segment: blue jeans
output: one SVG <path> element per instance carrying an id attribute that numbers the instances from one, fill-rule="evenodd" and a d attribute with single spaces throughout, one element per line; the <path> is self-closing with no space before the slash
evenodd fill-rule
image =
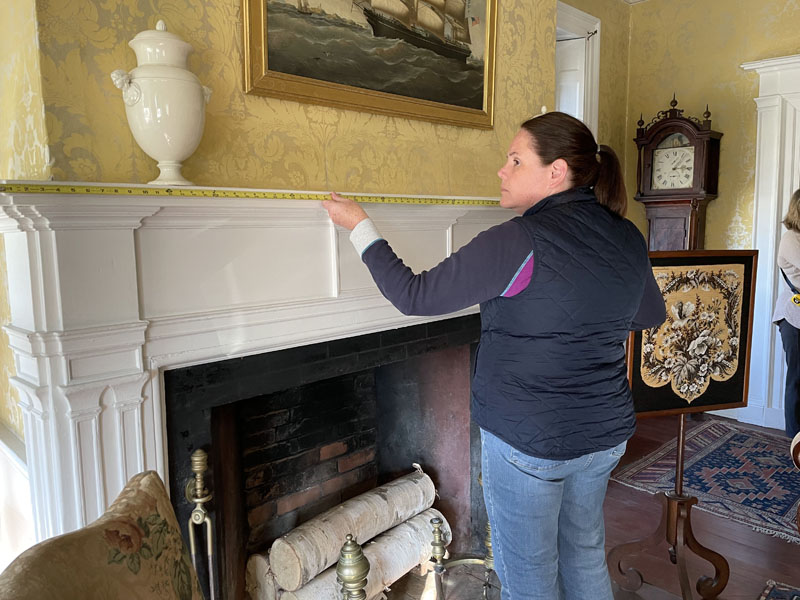
<path id="1" fill-rule="evenodd" d="M 502 585 L 501 600 L 613 600 L 604 549 L 605 535 L 603 504 L 610 474 L 625 451 L 626 441 L 614 448 L 563 461 L 536 458 L 520 452 L 487 431 L 481 430 L 483 491 L 491 527 L 496 571 Z"/>
<path id="2" fill-rule="evenodd" d="M 783 318 L 778 324 L 787 365 L 784 398 L 785 430 L 787 435 L 792 439 L 800 430 L 800 331 Z"/>

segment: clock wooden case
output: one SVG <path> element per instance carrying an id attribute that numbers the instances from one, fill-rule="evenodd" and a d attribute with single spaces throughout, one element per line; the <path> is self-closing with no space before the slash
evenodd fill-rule
<path id="1" fill-rule="evenodd" d="M 674 96 L 668 110 L 660 111 L 646 126 L 641 117 L 638 123 L 636 142 L 638 150 L 637 189 L 635 199 L 645 204 L 649 226 L 648 244 L 650 250 L 691 250 L 702 249 L 704 245 L 705 212 L 708 202 L 717 196 L 721 133 L 711 129 L 710 113 L 707 107 L 702 120 L 683 116 L 683 109 L 676 109 L 677 102 Z"/>

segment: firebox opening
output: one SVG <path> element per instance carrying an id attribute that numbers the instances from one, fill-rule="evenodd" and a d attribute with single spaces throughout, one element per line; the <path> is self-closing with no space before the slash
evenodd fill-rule
<path id="1" fill-rule="evenodd" d="M 210 485 L 214 498 L 211 508 L 217 531 L 218 583 L 222 597 L 242 598 L 245 562 L 249 553 L 266 551 L 274 539 L 312 517 L 352 497 L 411 471 L 416 462 L 432 477 L 439 496 L 434 505 L 445 515 L 454 530 L 450 554 L 482 554 L 486 519 L 478 477 L 480 466 L 480 443 L 477 429 L 469 419 L 469 388 L 480 319 L 476 315 L 165 372 L 171 497 L 185 529 L 191 509 L 181 491 L 190 475 L 190 453 L 199 446 L 207 450 L 211 459 Z"/>

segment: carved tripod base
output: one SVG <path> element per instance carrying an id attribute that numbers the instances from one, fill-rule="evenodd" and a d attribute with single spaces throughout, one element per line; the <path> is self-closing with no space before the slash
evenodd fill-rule
<path id="1" fill-rule="evenodd" d="M 694 600 L 686 564 L 687 550 L 713 564 L 715 571 L 713 579 L 707 576 L 701 576 L 696 583 L 695 587 L 704 600 L 716 599 L 728 584 L 730 570 L 727 561 L 722 555 L 705 547 L 698 542 L 692 533 L 690 515 L 691 506 L 698 502 L 697 497 L 677 495 L 673 492 L 666 493 L 662 492 L 654 495 L 661 501 L 663 509 L 660 523 L 655 532 L 645 539 L 618 545 L 609 552 L 608 561 L 612 579 L 619 584 L 622 589 L 629 591 L 639 590 L 644 581 L 642 574 L 635 568 L 623 565 L 629 555 L 641 554 L 645 549 L 655 547 L 666 539 L 670 547 L 669 552 L 671 562 L 677 566 L 683 600 Z"/>

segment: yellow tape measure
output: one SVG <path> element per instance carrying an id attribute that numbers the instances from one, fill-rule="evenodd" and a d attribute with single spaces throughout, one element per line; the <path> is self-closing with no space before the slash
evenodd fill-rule
<path id="1" fill-rule="evenodd" d="M 107 195 L 120 196 L 184 197 L 201 198 L 207 197 L 288 200 L 313 200 L 320 201 L 329 199 L 329 193 L 303 192 L 275 192 L 238 189 L 227 189 L 167 187 L 124 186 L 96 184 L 89 185 L 51 184 L 0 184 L 0 193 L 17 194 Z M 354 200 L 364 203 L 429 205 L 472 205 L 497 206 L 498 202 L 490 199 L 470 198 L 436 198 L 369 195 L 357 195 L 347 195 Z"/>
<path id="2" fill-rule="evenodd" d="M 791 298 L 791 300 L 796 306 L 800 306 L 800 294 L 794 294 Z"/>

